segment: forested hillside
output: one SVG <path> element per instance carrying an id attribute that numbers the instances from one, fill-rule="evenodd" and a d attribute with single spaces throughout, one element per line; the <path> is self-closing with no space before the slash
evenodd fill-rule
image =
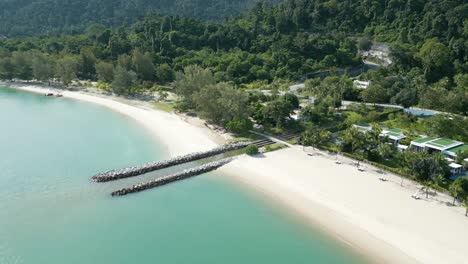
<path id="1" fill-rule="evenodd" d="M 375 103 L 393 103 L 409 106 L 414 105 L 458 113 L 467 113 L 468 103 L 468 19 L 468 4 L 462 0 L 425 1 L 421 0 L 370 0 L 356 1 L 284 0 L 276 5 L 262 1 L 254 5 L 250 12 L 222 23 L 211 23 L 180 16 L 168 16 L 149 14 L 139 19 L 134 24 L 117 28 L 109 28 L 100 24 L 92 24 L 85 29 L 85 34 L 71 34 L 58 36 L 0 39 L 0 78 L 6 79 L 13 78 L 46 80 L 55 77 L 66 83 L 75 78 L 97 80 L 114 85 L 117 78 L 120 83 L 114 91 L 121 93 L 129 93 L 148 88 L 155 84 L 167 84 L 174 80 L 175 74 L 188 66 L 197 65 L 212 72 L 215 82 L 227 82 L 235 87 L 260 88 L 278 88 L 278 84 L 296 81 L 319 71 L 355 68 L 362 64 L 357 48 L 365 49 L 365 40 L 380 40 L 390 44 L 393 63 L 389 68 L 384 68 L 361 75 L 363 79 L 372 81 L 368 89 L 359 91 L 341 90 L 345 99 L 360 100 Z M 322 95 L 331 96 L 332 87 L 338 87 L 333 83 L 321 84 L 316 80 L 308 82 L 313 95 L 319 88 Z M 114 6 L 123 5 L 132 1 L 116 1 Z M 53 11 L 43 11 L 47 16 L 54 17 Z M 40 19 L 46 16 L 35 16 L 31 20 Z M 44 72 L 43 68 L 50 68 L 52 72 Z M 95 12 L 105 12 L 92 7 Z"/>
<path id="2" fill-rule="evenodd" d="M 204 20 L 221 21 L 227 17 L 236 16 L 245 11 L 257 0 L 0 0 L 0 34 L 11 36 L 36 35 L 50 33 L 72 33 L 80 32 L 94 22 L 109 26 L 129 25 L 148 12 L 153 11 L 163 14 L 185 16 Z"/>

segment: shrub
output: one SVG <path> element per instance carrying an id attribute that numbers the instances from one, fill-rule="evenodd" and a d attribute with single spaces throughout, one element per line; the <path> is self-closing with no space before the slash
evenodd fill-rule
<path id="1" fill-rule="evenodd" d="M 246 148 L 245 153 L 249 155 L 255 155 L 259 153 L 259 151 L 256 145 L 250 144 L 252 145 L 250 145 Z"/>
<path id="2" fill-rule="evenodd" d="M 253 123 L 247 118 L 240 117 L 236 117 L 234 118 L 226 124 L 226 129 L 230 131 L 235 133 L 240 134 L 247 132 L 253 128 Z"/>

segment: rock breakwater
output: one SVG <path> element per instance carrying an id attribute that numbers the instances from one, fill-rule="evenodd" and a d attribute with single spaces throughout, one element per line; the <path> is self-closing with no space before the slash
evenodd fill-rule
<path id="1" fill-rule="evenodd" d="M 92 177 L 93 180 L 97 182 L 106 182 L 140 175 L 157 170 L 166 168 L 177 165 L 210 157 L 216 155 L 243 148 L 248 146 L 252 142 L 238 142 L 240 143 L 231 144 L 212 149 L 208 151 L 200 152 L 193 153 L 163 161 L 150 163 L 139 166 L 134 166 L 120 169 L 112 170 L 97 174 Z"/>
<path id="2" fill-rule="evenodd" d="M 208 163 L 198 167 L 190 169 L 185 170 L 181 172 L 159 178 L 155 180 L 146 183 L 142 183 L 118 190 L 111 193 L 112 196 L 123 196 L 132 193 L 140 192 L 146 190 L 164 185 L 198 175 L 215 170 L 224 165 L 230 162 L 233 159 L 231 158 L 224 159 Z"/>

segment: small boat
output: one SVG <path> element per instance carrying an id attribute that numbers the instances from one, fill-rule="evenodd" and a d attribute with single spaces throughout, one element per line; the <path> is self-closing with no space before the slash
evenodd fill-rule
<path id="1" fill-rule="evenodd" d="M 63 97 L 63 95 L 61 94 L 57 94 L 54 96 L 59 97 Z"/>
<path id="2" fill-rule="evenodd" d="M 52 93 L 46 93 L 45 96 L 50 97 L 55 95 Z"/>

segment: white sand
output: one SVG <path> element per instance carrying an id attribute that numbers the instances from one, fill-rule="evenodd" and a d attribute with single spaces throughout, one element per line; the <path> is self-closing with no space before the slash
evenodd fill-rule
<path id="1" fill-rule="evenodd" d="M 448 206 L 452 201 L 451 197 L 441 194 L 427 199 L 421 194 L 422 200 L 416 200 L 411 197 L 417 190 L 417 185 L 413 182 L 405 180 L 401 188 L 399 176 L 386 174 L 390 181 L 383 182 L 378 179 L 382 176 L 373 168 L 366 165 L 366 172 L 359 172 L 351 160 L 342 158 L 343 164 L 339 165 L 335 164 L 335 156 L 330 156 L 326 153 L 315 151 L 313 156 L 308 156 L 299 146 L 269 153 L 259 158 L 243 157 L 220 169 L 222 171 L 251 186 L 299 213 L 362 252 L 366 252 L 379 263 L 432 263 L 436 264 L 447 263 L 468 263 L 468 219 L 463 208 Z"/>
<path id="2" fill-rule="evenodd" d="M 163 142 L 171 155 L 174 156 L 185 154 L 197 151 L 208 150 L 217 146 L 220 139 L 209 129 L 203 126 L 202 122 L 197 122 L 197 119 L 191 118 L 182 118 L 178 115 L 136 106 L 131 105 L 119 101 L 124 99 L 113 97 L 103 97 L 87 93 L 59 90 L 38 85 L 14 83 L 3 83 L 10 87 L 26 91 L 43 94 L 50 92 L 55 93 L 59 92 L 65 97 L 97 104 L 105 107 L 134 119 L 144 126 L 162 142 Z"/>
<path id="3" fill-rule="evenodd" d="M 336 165 L 333 158 L 322 152 L 315 152 L 315 156 L 309 156 L 300 149 L 295 147 L 267 154 L 263 157 L 251 157 L 243 156 L 219 170 L 231 176 L 230 179 L 240 182 L 282 205 L 339 238 L 349 245 L 370 256 L 379 263 L 468 263 L 468 252 L 465 248 L 468 243 L 468 218 L 464 217 L 464 208 L 447 206 L 451 202 L 451 198 L 440 194 L 427 200 L 423 194 L 423 200 L 415 200 L 410 196 L 417 191 L 417 185 L 407 180 L 401 188 L 399 177 L 387 174 L 391 181 L 383 182 L 378 180 L 379 174 L 368 166 L 366 172 L 359 172 L 349 159 L 342 159 L 343 165 Z M 133 118 L 150 130 L 161 142 L 170 143 L 168 149 L 172 156 L 216 147 L 218 141 L 213 140 L 213 132 L 201 125 L 196 126 L 176 115 L 154 110 L 149 110 L 119 102 L 112 98 L 103 98 L 77 92 L 62 92 L 65 97 L 96 103 Z M 45 93 L 44 87 L 14 84 L 15 88 L 36 92 Z"/>

